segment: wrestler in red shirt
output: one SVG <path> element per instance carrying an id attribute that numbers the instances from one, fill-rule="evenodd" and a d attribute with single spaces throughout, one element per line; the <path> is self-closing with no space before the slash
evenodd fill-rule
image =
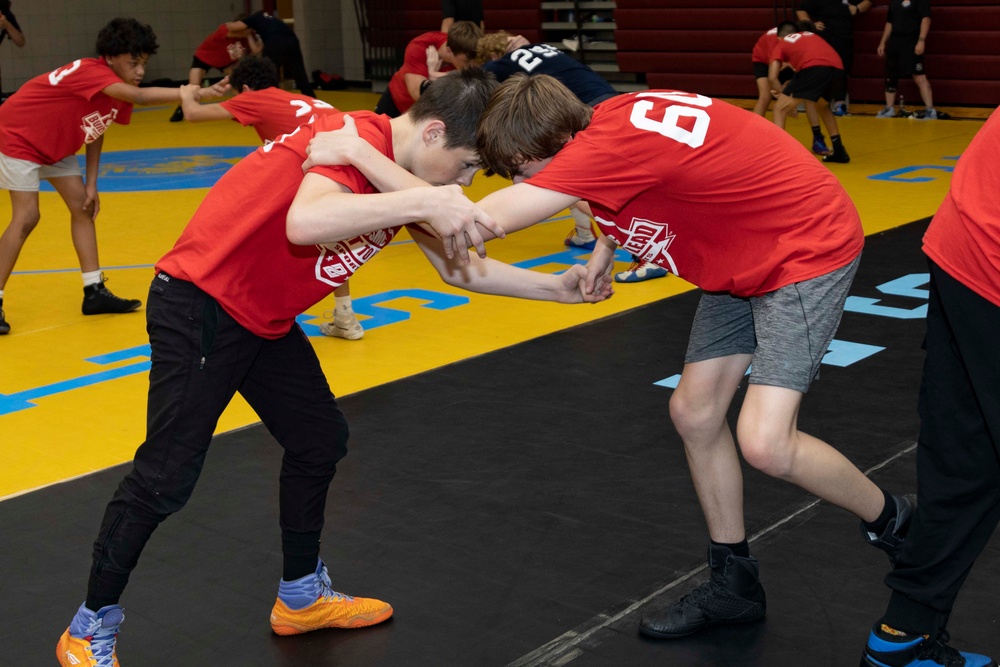
<path id="1" fill-rule="evenodd" d="M 844 76 L 843 64 L 839 55 L 822 37 L 807 30 L 799 30 L 799 26 L 791 22 L 783 22 L 777 27 L 779 40 L 772 50 L 768 75 L 773 94 L 778 98 L 773 111 L 774 123 L 784 129 L 786 117 L 797 115 L 798 104 L 814 104 L 831 138 L 832 152 L 823 156 L 825 162 L 846 163 L 851 160 L 842 143 L 837 120 L 830 107 L 839 82 Z M 779 80 L 779 72 L 786 63 L 795 71 L 794 77 L 782 86 Z M 815 133 L 817 127 L 814 119 L 809 117 Z M 815 104 L 822 98 L 824 104 Z"/>
<path id="2" fill-rule="evenodd" d="M 477 24 L 467 21 L 459 21 L 452 25 L 447 34 L 440 32 L 430 32 L 422 34 L 410 41 L 405 50 L 403 66 L 393 74 L 386 89 L 375 107 L 375 112 L 395 117 L 406 112 L 431 81 L 454 69 L 466 67 L 475 56 L 479 38 L 482 37 L 482 30 Z"/>
<path id="3" fill-rule="evenodd" d="M 610 281 L 616 247 L 654 262 L 702 289 L 679 382 L 670 400 L 670 416 L 681 439 L 708 528 L 710 578 L 696 592 L 640 620 L 641 633 L 667 639 L 690 635 L 709 625 L 763 619 L 766 601 L 759 577 L 760 564 L 751 555 L 744 521 L 741 458 L 762 472 L 797 485 L 862 519 L 863 540 L 896 558 L 915 503 L 910 497 L 888 495 L 829 444 L 798 430 L 798 411 L 834 336 L 863 247 L 863 232 L 858 214 L 842 185 L 802 145 L 769 121 L 719 100 L 685 92 L 656 90 L 620 95 L 591 110 L 551 76 L 512 78 L 499 86 L 478 126 L 480 154 L 487 169 L 516 182 L 478 202 L 508 233 L 549 218 L 582 198 L 589 202 L 603 234 L 588 263 L 588 285 L 596 288 Z M 734 433 L 729 427 L 728 412 L 740 386 L 746 387 Z M 676 336 L 680 332 L 664 329 L 663 336 Z"/>
<path id="4" fill-rule="evenodd" d="M 233 88 L 240 92 L 230 99 L 214 104 L 199 104 L 195 98 L 198 91 L 197 86 L 184 86 L 181 91 L 182 107 L 185 119 L 193 122 L 230 119 L 254 128 L 263 142 L 269 142 L 284 134 L 290 133 L 301 124 L 312 121 L 316 116 L 338 112 L 335 108 L 324 101 L 278 88 L 279 78 L 277 68 L 269 59 L 258 56 L 251 56 L 243 59 L 234 69 L 229 79 Z M 353 309 L 349 283 L 345 282 L 334 291 L 335 299 L 333 314 L 319 326 L 324 335 L 351 340 L 361 340 L 365 332 Z"/>
<path id="5" fill-rule="evenodd" d="M 39 186 L 42 179 L 52 182 L 70 211 L 73 244 L 80 261 L 85 296 L 81 309 L 84 315 L 130 312 L 140 307 L 142 301 L 117 297 L 106 288 L 99 261 L 95 222 L 101 206 L 97 183 L 104 133 L 112 123 L 129 124 L 133 104 L 159 104 L 179 100 L 178 88 L 139 87 L 149 57 L 159 49 L 153 29 L 133 19 L 113 19 L 97 34 L 97 58 L 82 58 L 28 81 L 0 107 L 0 187 L 10 191 L 12 206 L 11 222 L 0 238 L 0 335 L 11 331 L 3 309 L 4 290 L 24 243 L 39 221 Z M 82 146 L 86 151 L 86 182 L 75 155 Z M 221 86 L 205 90 L 206 94 L 222 94 Z"/>

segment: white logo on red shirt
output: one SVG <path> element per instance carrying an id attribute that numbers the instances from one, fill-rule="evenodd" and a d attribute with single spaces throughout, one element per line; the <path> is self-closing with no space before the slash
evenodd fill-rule
<path id="1" fill-rule="evenodd" d="M 384 230 L 378 230 L 372 233 L 337 243 L 331 247 L 321 246 L 321 252 L 316 267 L 316 276 L 319 281 L 338 287 L 389 242 L 391 236 Z"/>
<path id="2" fill-rule="evenodd" d="M 664 260 L 669 266 L 669 270 L 676 275 L 680 275 L 673 259 L 668 250 L 677 235 L 669 231 L 668 224 L 635 217 L 633 217 L 627 229 L 619 227 L 616 223 L 599 218 L 598 222 L 611 226 L 624 233 L 624 239 L 620 240 L 615 238 L 616 234 L 609 234 L 610 238 L 620 245 L 622 249 L 643 260 L 661 264 Z"/>
<path id="3" fill-rule="evenodd" d="M 107 115 L 102 115 L 99 111 L 95 111 L 83 117 L 81 128 L 85 134 L 85 143 L 90 144 L 101 136 L 114 121 L 119 111 L 113 107 Z"/>
<path id="4" fill-rule="evenodd" d="M 246 51 L 241 42 L 235 42 L 227 45 L 227 52 L 231 60 L 235 61 L 241 59 L 245 55 Z"/>

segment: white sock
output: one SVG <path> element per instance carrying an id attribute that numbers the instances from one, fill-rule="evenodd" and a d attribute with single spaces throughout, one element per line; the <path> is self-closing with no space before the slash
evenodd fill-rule
<path id="1" fill-rule="evenodd" d="M 335 317 L 341 317 L 339 316 L 347 317 L 354 316 L 351 297 L 349 296 L 335 296 Z"/>
<path id="2" fill-rule="evenodd" d="M 4 292 L 1 288 L 0 290 L 0 301 L 2 301 L 3 300 Z"/>
<path id="3" fill-rule="evenodd" d="M 100 270 L 89 272 L 82 272 L 83 283 L 85 287 L 97 284 L 102 282 L 102 270 L 98 269 Z"/>
<path id="4" fill-rule="evenodd" d="M 582 211 L 575 207 L 570 207 L 571 216 L 573 217 L 577 236 L 586 241 L 594 240 L 591 224 L 591 219 Z"/>

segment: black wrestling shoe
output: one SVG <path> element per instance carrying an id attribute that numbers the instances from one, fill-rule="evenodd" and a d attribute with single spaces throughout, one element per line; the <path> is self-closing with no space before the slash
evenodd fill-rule
<path id="1" fill-rule="evenodd" d="M 850 157 L 844 148 L 841 146 L 839 147 L 835 147 L 831 154 L 823 156 L 823 162 L 840 163 L 850 163 Z"/>
<path id="2" fill-rule="evenodd" d="M 82 313 L 86 315 L 127 313 L 135 310 L 141 306 L 142 302 L 137 299 L 126 299 L 116 296 L 105 287 L 105 280 L 102 274 L 102 282 L 84 287 L 85 294 L 82 305 Z"/>
<path id="3" fill-rule="evenodd" d="M 893 566 L 901 550 L 916 507 L 916 496 L 911 494 L 902 496 L 893 496 L 896 506 L 896 516 L 889 523 L 883 532 L 879 535 L 869 532 L 862 521 L 861 525 L 862 536 L 867 543 L 886 552 Z"/>
<path id="4" fill-rule="evenodd" d="M 641 633 L 654 638 L 669 639 L 685 637 L 711 625 L 743 623 L 764 619 L 766 607 L 765 592 L 759 581 L 759 567 L 756 559 L 736 557 L 727 547 L 709 546 L 710 579 L 669 607 L 655 614 L 642 618 L 639 628 Z"/>
<path id="5" fill-rule="evenodd" d="M 169 122 L 179 122 L 184 120 L 184 116 L 182 107 L 178 106 L 173 113 L 169 119 Z"/>

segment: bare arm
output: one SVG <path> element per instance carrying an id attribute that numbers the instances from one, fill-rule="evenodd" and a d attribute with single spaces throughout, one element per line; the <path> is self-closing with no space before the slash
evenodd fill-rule
<path id="1" fill-rule="evenodd" d="M 577 196 L 558 192 L 534 186 L 527 183 L 519 183 L 500 189 L 476 203 L 501 227 L 509 234 L 545 220 L 580 200 Z"/>
<path id="2" fill-rule="evenodd" d="M 14 44 L 19 47 L 24 47 L 26 41 L 22 32 L 15 26 L 0 12 L 0 30 L 6 31 Z"/>
<path id="3" fill-rule="evenodd" d="M 99 163 L 103 145 L 104 136 L 102 135 L 94 141 L 86 145 L 85 153 L 86 155 L 86 177 L 85 188 L 86 198 L 82 208 L 86 211 L 90 210 L 92 219 L 96 220 L 98 214 L 100 209 L 100 204 L 97 186 L 97 182 L 99 171 Z"/>
<path id="4" fill-rule="evenodd" d="M 420 87 L 423 82 L 429 80 L 428 77 L 413 73 L 404 73 L 404 82 L 407 90 L 411 98 L 415 101 L 420 98 Z"/>
<path id="5" fill-rule="evenodd" d="M 186 85 L 180 87 L 180 100 L 185 120 L 195 122 L 215 120 L 233 120 L 233 115 L 218 103 L 201 105 L 198 100 L 200 85 Z"/>
<path id="6" fill-rule="evenodd" d="M 588 271 L 582 266 L 574 265 L 562 275 L 554 275 L 518 268 L 490 258 L 473 257 L 469 264 L 459 264 L 456 260 L 446 258 L 440 239 L 416 231 L 411 236 L 446 283 L 453 286 L 481 293 L 563 303 L 598 302 L 610 297 L 613 292 L 610 282 L 592 294 L 587 294 L 584 288 Z"/>
<path id="7" fill-rule="evenodd" d="M 461 187 L 455 184 L 429 188 L 413 188 L 392 192 L 359 195 L 348 191 L 344 186 L 316 173 L 306 173 L 292 204 L 286 220 L 286 235 L 293 244 L 304 245 L 333 243 L 385 228 L 425 221 L 443 242 L 443 246 L 448 257 L 456 255 L 465 263 L 469 262 L 468 247 L 474 246 L 481 257 L 486 255 L 479 227 L 496 228 L 492 219 L 465 197 Z"/>
<path id="8" fill-rule="evenodd" d="M 102 91 L 110 97 L 138 105 L 149 105 L 153 104 L 181 102 L 180 88 L 150 87 L 139 87 L 121 81 L 105 87 Z M 214 85 L 206 88 L 200 88 L 197 94 L 198 100 L 207 97 L 220 97 L 230 90 L 227 78 Z"/>
<path id="9" fill-rule="evenodd" d="M 917 43 L 913 52 L 917 55 L 922 55 L 925 50 L 925 44 L 927 36 L 929 32 L 931 21 L 930 17 L 925 17 L 921 19 L 920 27 L 920 31 Z"/>
<path id="10" fill-rule="evenodd" d="M 884 29 L 882 37 L 879 44 L 877 48 L 877 53 L 880 57 L 884 57 L 885 53 L 885 49 L 887 41 L 891 34 L 892 30 L 892 23 L 887 22 Z"/>

